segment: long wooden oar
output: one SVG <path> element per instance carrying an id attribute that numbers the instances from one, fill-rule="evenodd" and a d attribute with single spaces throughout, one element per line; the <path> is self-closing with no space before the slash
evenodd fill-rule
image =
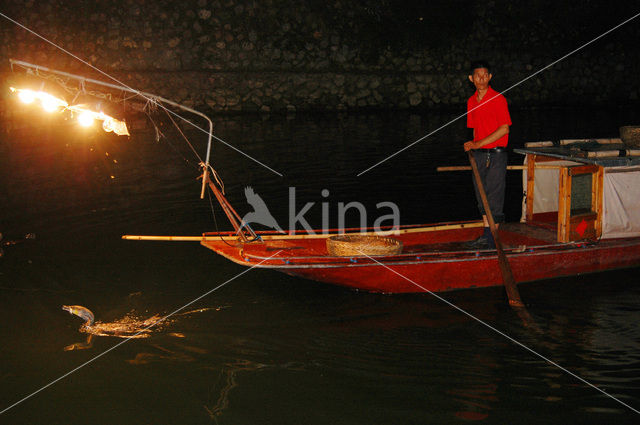
<path id="1" fill-rule="evenodd" d="M 494 239 L 498 256 L 498 260 L 510 305 L 514 307 L 525 307 L 521 299 L 509 264 L 503 250 L 496 225 L 493 218 L 485 191 L 478 170 L 476 162 L 471 151 L 467 151 L 473 173 L 482 201 L 487 219 L 489 223 L 490 230 Z"/>

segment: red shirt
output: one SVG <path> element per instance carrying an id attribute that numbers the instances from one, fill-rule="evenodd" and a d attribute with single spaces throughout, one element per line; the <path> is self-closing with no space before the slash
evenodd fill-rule
<path id="1" fill-rule="evenodd" d="M 478 141 L 495 132 L 500 126 L 505 124 L 510 126 L 512 124 L 506 100 L 504 96 L 494 90 L 489 86 L 487 91 L 480 102 L 477 101 L 477 91 L 468 99 L 467 106 L 467 127 L 475 129 L 475 136 L 474 141 Z M 508 133 L 496 141 L 486 145 L 480 149 L 489 149 L 497 147 L 506 147 L 508 143 Z"/>

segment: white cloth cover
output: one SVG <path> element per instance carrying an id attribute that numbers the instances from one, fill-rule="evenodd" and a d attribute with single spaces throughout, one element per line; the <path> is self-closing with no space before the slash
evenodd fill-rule
<path id="1" fill-rule="evenodd" d="M 534 189 L 534 203 L 533 214 L 540 213 L 558 211 L 559 193 L 559 169 L 550 169 L 536 168 L 535 172 Z M 563 160 L 543 162 L 544 165 L 580 165 L 579 163 Z M 523 200 L 521 222 L 525 222 L 526 214 L 526 195 Z M 527 169 L 523 170 L 523 192 L 527 191 Z M 527 166 L 527 158 L 525 156 L 524 165 Z"/>
<path id="2" fill-rule="evenodd" d="M 610 238 L 631 237 L 640 236 L 640 167 L 636 166 L 628 167 L 609 167 L 604 169 L 603 186 L 603 226 L 602 239 Z M 558 211 L 559 183 L 559 169 L 545 169 L 537 168 L 535 172 L 534 197 L 534 213 Z M 558 160 L 544 163 L 546 165 L 581 165 L 575 162 Z M 521 222 L 525 222 L 526 210 L 526 204 L 523 199 Z M 523 187 L 526 192 L 527 174 L 526 168 L 523 173 Z"/>
<path id="3" fill-rule="evenodd" d="M 640 167 L 625 167 L 605 168 L 604 178 L 603 195 L 603 231 L 602 238 L 608 238 L 631 237 L 640 236 Z"/>

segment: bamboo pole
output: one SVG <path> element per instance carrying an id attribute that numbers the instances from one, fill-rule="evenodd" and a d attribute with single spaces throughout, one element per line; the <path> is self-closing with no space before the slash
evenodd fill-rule
<path id="1" fill-rule="evenodd" d="M 551 141 L 540 141 L 538 142 L 529 142 L 525 143 L 525 147 L 528 148 L 550 147 L 551 147 L 555 144 Z"/>
<path id="2" fill-rule="evenodd" d="M 348 234 L 355 234 L 387 236 L 428 232 L 483 227 L 483 221 L 471 221 L 469 222 L 446 224 L 428 225 L 421 227 L 414 227 L 402 229 L 378 231 L 379 232 L 345 232 Z M 215 235 L 189 236 L 173 236 L 151 235 L 123 235 L 122 240 L 149 241 L 165 241 L 188 242 L 217 241 L 223 240 L 238 241 L 238 236 L 230 233 L 227 235 Z M 330 233 L 300 234 L 260 234 L 261 239 L 265 241 L 274 240 L 291 240 L 314 239 L 322 239 L 339 234 L 338 229 Z"/>
<path id="3" fill-rule="evenodd" d="M 169 241 L 192 242 L 200 242 L 207 239 L 207 237 L 201 236 L 165 236 L 143 235 L 123 235 L 121 239 L 126 240 L 149 241 Z M 211 237 L 208 239 L 219 239 L 219 237 Z"/>

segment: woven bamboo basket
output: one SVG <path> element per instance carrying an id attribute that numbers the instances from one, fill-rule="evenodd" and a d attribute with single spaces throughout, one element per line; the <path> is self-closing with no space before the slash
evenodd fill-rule
<path id="1" fill-rule="evenodd" d="M 327 250 L 331 256 L 363 256 L 361 255 L 375 256 L 396 255 L 402 252 L 403 245 L 401 241 L 392 238 L 379 236 L 367 235 L 339 235 L 330 237 L 326 241 Z"/>
<path id="2" fill-rule="evenodd" d="M 620 128 L 620 137 L 625 145 L 630 148 L 640 148 L 640 126 L 624 126 Z"/>

